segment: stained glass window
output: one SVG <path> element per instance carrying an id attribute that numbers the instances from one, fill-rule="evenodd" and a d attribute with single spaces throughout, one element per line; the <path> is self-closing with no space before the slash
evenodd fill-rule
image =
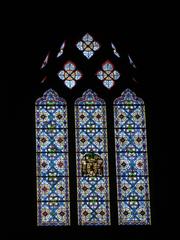
<path id="1" fill-rule="evenodd" d="M 82 97 L 76 100 L 75 105 L 75 109 L 76 143 L 76 147 L 77 181 L 77 188 L 78 210 L 78 225 L 110 225 L 110 208 L 109 183 L 108 161 L 107 142 L 106 107 L 104 100 L 99 98 L 92 90 L 87 90 Z"/>
<path id="2" fill-rule="evenodd" d="M 60 47 L 60 48 L 57 54 L 57 58 L 58 58 L 63 54 L 65 46 L 65 40 Z"/>
<path id="3" fill-rule="evenodd" d="M 136 66 L 131 57 L 130 56 L 129 54 L 128 56 L 129 62 L 132 67 L 135 68 L 136 68 Z"/>
<path id="4" fill-rule="evenodd" d="M 114 44 L 112 42 L 111 45 L 112 49 L 113 47 L 113 52 L 115 55 L 116 56 L 119 58 L 120 58 L 120 54 L 118 53 L 116 48 Z"/>
<path id="5" fill-rule="evenodd" d="M 67 117 L 67 106 L 65 100 L 59 97 L 57 93 L 54 90 L 50 89 L 44 93 L 43 97 L 37 99 L 35 108 L 36 124 L 36 154 L 37 196 L 37 205 L 38 225 L 42 226 L 53 225 L 69 225 L 70 223 L 69 189 L 68 150 L 68 140 Z"/>
<path id="6" fill-rule="evenodd" d="M 110 61 L 106 61 L 106 62 L 102 64 L 102 70 L 98 71 L 97 74 L 97 78 L 102 81 L 103 81 L 103 85 L 107 88 L 109 89 L 113 87 L 116 80 L 118 80 L 120 77 L 120 73 L 118 71 L 114 70 L 114 66 L 113 65 Z"/>
<path id="7" fill-rule="evenodd" d="M 64 70 L 59 71 L 58 75 L 61 81 L 62 80 L 63 80 L 65 85 L 69 88 L 72 89 L 76 84 L 77 80 L 81 79 L 82 75 L 80 71 L 76 70 L 76 65 L 70 61 L 68 61 L 64 66 Z"/>
<path id="8" fill-rule="evenodd" d="M 100 44 L 98 42 L 94 41 L 93 37 L 89 34 L 87 32 L 87 35 L 86 33 L 82 39 L 82 41 L 79 41 L 76 45 L 77 48 L 81 51 L 82 51 L 84 56 L 89 59 L 93 56 L 95 51 L 96 51 L 100 48 Z"/>
<path id="9" fill-rule="evenodd" d="M 46 68 L 45 67 L 48 63 L 50 55 L 50 53 L 49 51 L 43 62 L 40 69 Z"/>
<path id="10" fill-rule="evenodd" d="M 117 185 L 117 191 L 119 224 L 130 225 L 135 225 L 139 224 L 142 225 L 146 224 L 150 224 L 150 207 L 149 184 L 147 150 L 146 128 L 145 117 L 145 109 L 143 100 L 137 97 L 130 89 L 126 89 L 119 98 L 115 99 L 114 104 L 114 115 L 115 137 L 116 163 Z"/>

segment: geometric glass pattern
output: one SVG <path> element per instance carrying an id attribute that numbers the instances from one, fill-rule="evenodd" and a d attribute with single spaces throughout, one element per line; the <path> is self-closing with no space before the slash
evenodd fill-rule
<path id="1" fill-rule="evenodd" d="M 120 58 L 120 54 L 118 53 L 116 48 L 114 44 L 112 43 L 111 42 L 111 46 L 113 49 L 113 53 L 119 58 Z"/>
<path id="2" fill-rule="evenodd" d="M 82 41 L 79 41 L 76 45 L 77 48 L 81 51 L 82 51 L 84 56 L 89 59 L 93 56 L 95 51 L 97 51 L 100 47 L 99 43 L 95 41 L 94 41 L 93 37 L 89 34 L 87 33 L 82 39 Z"/>
<path id="3" fill-rule="evenodd" d="M 71 89 L 76 85 L 76 81 L 80 79 L 81 79 L 82 75 L 80 71 L 76 70 L 76 65 L 70 61 L 68 61 L 64 66 L 64 70 L 59 71 L 58 73 L 58 77 L 62 80 L 63 80 L 65 85 L 69 88 Z"/>
<path id="4" fill-rule="evenodd" d="M 126 89 L 121 96 L 114 100 L 114 122 L 115 142 L 116 164 L 117 197 L 118 203 L 118 215 L 119 225 L 146 225 L 150 224 L 150 204 L 149 181 L 148 169 L 147 148 L 146 130 L 145 113 L 145 108 L 143 100 L 135 95 L 130 89 Z"/>
<path id="5" fill-rule="evenodd" d="M 106 62 L 102 64 L 102 70 L 98 71 L 96 74 L 98 79 L 102 81 L 103 81 L 103 85 L 107 88 L 109 89 L 113 87 L 115 82 L 114 81 L 118 79 L 119 79 L 120 75 L 120 73 L 118 71 L 114 70 L 114 66 L 113 65 L 110 61 L 106 61 Z"/>
<path id="6" fill-rule="evenodd" d="M 43 97 L 36 100 L 35 107 L 36 129 L 36 169 L 37 191 L 37 221 L 39 226 L 49 226 L 70 225 L 70 207 L 69 184 L 69 174 L 68 151 L 68 138 L 67 115 L 67 105 L 64 99 L 60 98 L 54 90 L 50 89 L 44 93 Z"/>
<path id="7" fill-rule="evenodd" d="M 85 91 L 82 97 L 77 99 L 75 102 L 75 116 L 76 138 L 76 160 L 77 189 L 78 211 L 78 225 L 110 225 L 110 207 L 109 184 L 108 157 L 108 153 L 106 113 L 106 105 L 104 100 L 99 98 L 91 89 Z"/>

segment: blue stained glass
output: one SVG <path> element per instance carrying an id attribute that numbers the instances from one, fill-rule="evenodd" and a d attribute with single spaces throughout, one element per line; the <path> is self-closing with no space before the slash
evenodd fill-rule
<path id="1" fill-rule="evenodd" d="M 117 71 L 113 71 L 110 75 L 112 79 L 116 80 L 119 79 L 120 75 L 121 74 Z"/>
<path id="2" fill-rule="evenodd" d="M 77 177 L 77 188 L 78 210 L 78 225 L 110 225 L 110 209 L 109 182 L 108 160 L 107 145 L 107 141 L 106 106 L 104 100 L 98 98 L 96 94 L 91 90 L 87 90 L 81 98 L 77 99 L 75 103 L 76 145 L 76 155 Z"/>
<path id="3" fill-rule="evenodd" d="M 83 38 L 83 41 L 88 44 L 90 44 L 93 40 L 93 39 L 91 35 L 87 33 Z"/>
<path id="4" fill-rule="evenodd" d="M 37 187 L 37 205 L 38 225 L 43 226 L 70 225 L 70 207 L 69 184 L 69 172 L 68 149 L 67 108 L 65 100 L 59 97 L 57 93 L 54 90 L 50 89 L 44 93 L 43 97 L 37 99 L 35 111 L 36 119 L 36 165 Z"/>
<path id="5" fill-rule="evenodd" d="M 141 176 L 148 175 L 147 155 L 146 152 L 130 152 L 126 151 L 128 152 L 116 152 L 116 162 L 117 166 L 116 170 L 117 176 L 127 176 L 135 172 L 136 174 L 136 176 Z"/>
<path id="6" fill-rule="evenodd" d="M 111 89 L 114 85 L 114 81 L 110 80 L 105 80 L 104 79 L 103 84 L 106 88 Z"/>
<path id="7" fill-rule="evenodd" d="M 103 84 L 106 88 L 110 89 L 114 86 L 116 79 L 117 81 L 120 77 L 120 73 L 118 71 L 114 70 L 114 66 L 113 65 L 110 61 L 106 61 L 106 62 L 102 64 L 102 70 L 99 70 L 96 74 L 98 79 L 104 82 L 103 83 Z"/>
<path id="8" fill-rule="evenodd" d="M 77 48 L 81 51 L 82 51 L 84 56 L 88 59 L 89 59 L 93 56 L 95 51 L 97 51 L 100 47 L 99 43 L 95 41 L 94 41 L 93 37 L 89 34 L 87 32 L 87 35 L 86 33 L 82 39 L 82 41 L 79 41 L 76 45 Z"/>
<path id="9" fill-rule="evenodd" d="M 103 64 L 102 68 L 105 72 L 109 73 L 114 69 L 114 67 L 111 63 L 107 61 L 105 64 Z M 109 71 L 110 72 L 108 72 L 108 71 Z"/>
<path id="10" fill-rule="evenodd" d="M 90 177 L 84 176 L 86 177 L 81 177 L 78 182 L 78 201 L 99 201 L 97 202 L 105 201 L 109 199 L 108 184 L 109 184 L 108 179 L 108 177 L 104 177 L 100 176 L 96 177 Z M 91 191 L 91 189 L 94 189 L 94 191 Z"/>
<path id="11" fill-rule="evenodd" d="M 137 97 L 130 89 L 126 89 L 121 96 L 114 100 L 114 106 L 115 147 L 116 153 L 116 168 L 117 190 L 118 210 L 118 214 L 119 224 L 126 225 L 147 225 L 151 223 L 150 216 L 150 204 L 149 181 L 148 167 L 147 150 L 146 123 L 145 125 L 145 110 L 144 103 L 142 99 Z"/>
<path id="12" fill-rule="evenodd" d="M 68 167 L 69 169 L 68 160 L 68 153 L 63 152 L 55 153 L 47 152 L 43 152 L 41 153 L 37 153 L 37 169 L 41 172 L 41 176 L 44 177 L 46 177 L 50 172 L 50 174 L 56 172 L 58 173 L 57 176 L 68 176 Z"/>
<path id="13" fill-rule="evenodd" d="M 141 225 L 145 225 L 150 224 L 150 202 L 148 201 L 118 201 L 118 210 L 119 220 L 119 224 L 130 225 L 136 225 L 140 224 Z"/>
<path id="14" fill-rule="evenodd" d="M 64 70 L 60 70 L 58 73 L 58 75 L 59 79 L 64 81 L 65 86 L 66 86 L 70 89 L 71 89 L 76 85 L 76 81 L 82 78 L 82 75 L 80 71 L 76 70 L 76 65 L 70 61 L 68 61 L 64 66 Z"/>
<path id="15" fill-rule="evenodd" d="M 66 71 L 70 71 L 70 72 L 75 70 L 75 65 L 73 63 L 69 62 L 65 64 L 64 68 Z"/>
<path id="16" fill-rule="evenodd" d="M 73 80 L 67 80 L 63 82 L 65 83 L 64 84 L 70 89 L 72 89 L 76 84 L 77 83 Z"/>
<path id="17" fill-rule="evenodd" d="M 38 201 L 37 207 L 38 213 L 38 225 L 47 226 L 54 226 L 65 225 L 69 225 L 69 221 L 66 220 L 69 219 L 70 219 L 69 211 L 66 210 L 71 208 L 69 202 L 65 201 L 61 201 L 57 202 L 57 201 L 48 202 Z"/>

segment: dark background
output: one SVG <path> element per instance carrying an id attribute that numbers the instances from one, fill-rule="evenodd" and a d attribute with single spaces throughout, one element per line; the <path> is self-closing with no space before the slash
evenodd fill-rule
<path id="1" fill-rule="evenodd" d="M 155 237 L 159 234 L 165 237 L 170 231 L 169 215 L 169 184 L 167 174 L 169 157 L 166 131 L 165 110 L 168 104 L 167 91 L 167 83 L 162 75 L 163 70 L 160 33 L 161 28 L 153 22 L 145 21 L 144 16 L 138 22 L 134 17 L 127 23 L 127 17 L 123 21 L 117 18 L 113 20 L 102 19 L 101 25 L 91 22 L 85 27 L 81 27 L 81 24 L 74 23 L 74 19 L 70 18 L 70 23 L 66 23 L 67 18 L 53 20 L 45 13 L 41 14 L 38 21 L 31 22 L 34 14 L 24 26 L 22 20 L 26 19 L 25 15 L 18 21 L 13 43 L 15 47 L 13 51 L 13 73 L 7 72 L 9 78 L 8 87 L 9 91 L 8 98 L 9 105 L 8 112 L 8 118 L 10 122 L 10 138 L 13 143 L 7 153 L 10 158 L 10 179 L 7 184 L 10 191 L 10 200 L 8 216 L 12 216 L 8 226 L 8 234 L 24 238 L 28 236 L 33 240 L 35 236 L 41 239 L 70 239 L 74 238 L 81 239 L 133 239 L 145 239 Z M 152 226 L 117 226 L 117 219 L 112 219 L 112 226 L 102 227 L 81 227 L 76 225 L 76 209 L 72 206 L 72 225 L 68 227 L 36 227 L 36 199 L 35 154 L 34 109 L 34 101 L 50 86 L 69 102 L 69 113 L 73 111 L 73 100 L 80 96 L 87 88 L 91 88 L 107 102 L 107 115 L 112 116 L 111 104 L 114 98 L 118 97 L 124 89 L 128 87 L 135 91 L 138 96 L 144 99 L 146 107 L 146 112 L 150 185 L 152 220 Z M 74 89 L 70 90 L 63 86 L 62 82 L 56 77 L 57 69 L 61 69 L 65 61 L 70 59 L 75 62 L 79 69 L 86 75 L 79 81 Z M 109 58 L 114 64 L 116 69 L 121 72 L 121 78 L 111 90 L 107 90 L 94 76 L 94 70 L 99 69 L 102 63 Z M 81 53 L 72 45 L 87 32 L 91 34 L 101 43 L 102 49 L 96 52 L 92 60 L 86 60 Z M 66 38 L 67 48 L 57 64 L 53 59 L 59 46 Z M 52 50 L 51 62 L 45 70 L 40 71 L 40 65 L 49 50 Z M 111 52 L 110 47 L 106 48 L 110 41 L 115 43 L 122 57 L 119 61 Z M 137 66 L 136 72 L 128 65 L 127 52 L 131 55 Z M 113 138 L 112 119 L 108 116 L 109 143 Z M 73 116 L 69 114 L 70 131 L 73 137 Z M 69 140 L 72 147 L 70 159 L 74 157 L 73 138 Z M 111 196 L 115 201 L 115 189 L 111 187 Z M 41 81 L 45 74 L 49 77 L 43 85 Z M 72 161 L 70 170 L 72 174 L 76 171 Z M 116 173 L 113 164 L 110 169 L 110 174 Z M 71 187 L 71 192 L 75 194 L 75 181 Z M 116 217 L 116 208 L 112 206 L 112 215 Z M 114 158 L 113 148 L 109 148 L 109 154 Z M 134 75 L 137 82 L 131 80 Z M 113 187 L 113 176 L 110 183 Z M 83 22 L 83 18 L 79 22 Z"/>

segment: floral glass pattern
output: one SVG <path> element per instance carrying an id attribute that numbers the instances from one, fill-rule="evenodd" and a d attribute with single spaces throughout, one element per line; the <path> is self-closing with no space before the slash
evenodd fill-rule
<path id="1" fill-rule="evenodd" d="M 36 168 L 37 190 L 37 207 L 38 225 L 43 226 L 70 225 L 70 213 L 69 178 L 68 144 L 67 110 L 67 106 L 65 100 L 59 97 L 57 93 L 54 90 L 50 89 L 44 93 L 43 97 L 37 99 L 35 106 L 36 126 Z"/>
<path id="2" fill-rule="evenodd" d="M 89 34 L 87 32 L 87 35 L 86 33 L 82 39 L 82 41 L 79 41 L 76 45 L 77 48 L 81 51 L 82 51 L 83 55 L 88 59 L 89 59 L 93 56 L 95 51 L 96 51 L 100 48 L 100 44 L 98 42 L 94 41 L 93 37 Z"/>
<path id="3" fill-rule="evenodd" d="M 70 61 L 68 61 L 64 66 L 64 70 L 62 70 L 58 72 L 58 77 L 61 79 L 59 80 L 63 80 L 65 85 L 69 88 L 71 89 L 76 85 L 76 81 L 82 78 L 82 76 L 81 72 L 76 69 L 76 65 Z"/>
<path id="4" fill-rule="evenodd" d="M 107 88 L 109 89 L 113 87 L 116 80 L 118 80 L 120 77 L 120 73 L 118 71 L 114 70 L 114 66 L 113 65 L 110 61 L 106 61 L 106 62 L 102 64 L 102 70 L 98 71 L 96 75 L 99 80 L 103 81 L 103 85 Z"/>
<path id="5" fill-rule="evenodd" d="M 107 131 L 106 114 L 106 108 L 105 101 L 101 99 L 91 90 L 87 90 L 82 97 L 77 99 L 75 102 L 75 111 L 76 143 L 76 155 L 77 177 L 77 189 L 78 211 L 78 225 L 110 225 L 110 209 L 109 182 L 108 159 Z"/>
<path id="6" fill-rule="evenodd" d="M 116 155 L 116 170 L 117 188 L 118 210 L 118 214 L 119 224 L 126 225 L 146 225 L 150 224 L 150 204 L 149 181 L 148 169 L 147 148 L 146 130 L 145 113 L 145 108 L 144 103 L 142 99 L 137 97 L 130 89 L 126 89 L 121 96 L 114 100 L 114 106 L 115 145 Z"/>

